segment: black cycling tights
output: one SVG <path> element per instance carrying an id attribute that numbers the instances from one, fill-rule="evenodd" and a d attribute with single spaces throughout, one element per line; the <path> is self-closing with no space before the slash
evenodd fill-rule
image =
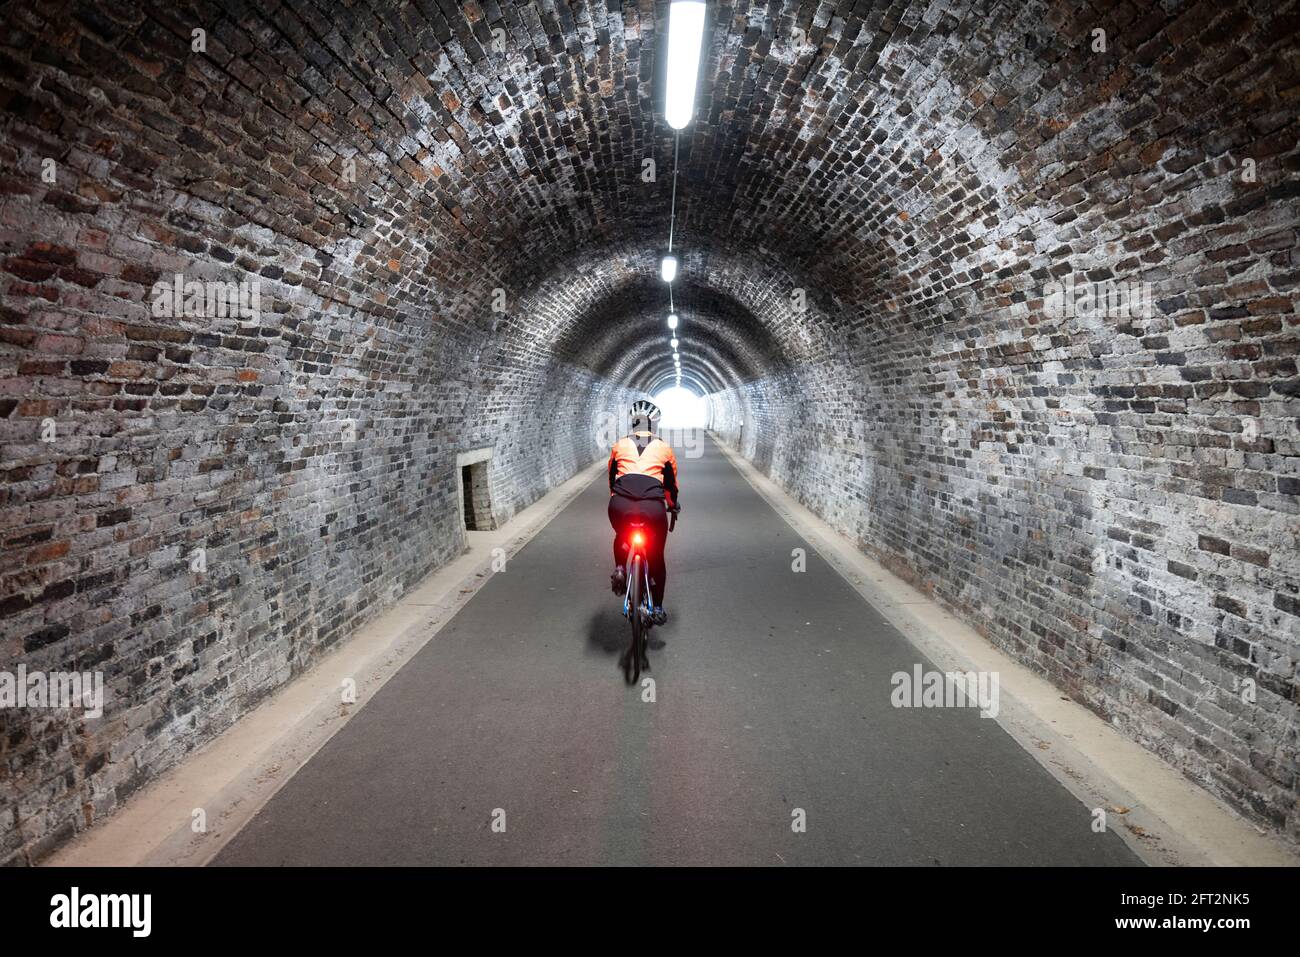
<path id="1" fill-rule="evenodd" d="M 614 558 L 616 566 L 623 567 L 627 558 L 625 530 L 631 520 L 638 517 L 644 525 L 647 538 L 646 549 L 652 581 L 652 595 L 655 606 L 662 606 L 666 581 L 666 570 L 664 551 L 668 530 L 667 513 L 663 502 L 658 500 L 633 500 L 620 495 L 611 495 L 608 511 L 610 522 L 616 533 L 614 543 Z"/>

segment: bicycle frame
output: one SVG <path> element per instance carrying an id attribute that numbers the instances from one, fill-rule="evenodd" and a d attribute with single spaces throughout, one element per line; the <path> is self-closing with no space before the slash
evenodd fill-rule
<path id="1" fill-rule="evenodd" d="M 623 615 L 630 618 L 630 607 L 633 578 L 633 570 L 636 558 L 640 558 L 642 578 L 642 604 L 643 622 L 649 626 L 653 612 L 653 599 L 651 595 L 651 583 L 648 558 L 646 554 L 646 528 L 640 524 L 630 524 L 628 530 L 629 548 L 625 568 L 627 582 L 623 605 Z"/>

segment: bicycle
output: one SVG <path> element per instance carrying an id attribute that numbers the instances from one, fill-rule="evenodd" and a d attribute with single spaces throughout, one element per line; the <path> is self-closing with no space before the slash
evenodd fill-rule
<path id="1" fill-rule="evenodd" d="M 647 532 L 643 522 L 633 521 L 628 526 L 629 549 L 625 567 L 627 584 L 623 604 L 623 615 L 631 622 L 631 643 L 621 659 L 627 684 L 635 684 L 639 679 L 641 672 L 651 670 L 647 652 L 649 631 L 654 626 L 654 609 L 648 559 L 645 552 Z M 669 529 L 670 533 L 675 527 L 678 510 L 671 509 Z"/>

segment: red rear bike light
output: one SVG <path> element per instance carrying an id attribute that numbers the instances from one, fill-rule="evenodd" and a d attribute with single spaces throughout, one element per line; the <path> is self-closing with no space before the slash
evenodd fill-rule
<path id="1" fill-rule="evenodd" d="M 644 540 L 642 533 L 638 532 L 634 532 L 632 536 L 633 545 L 634 544 L 639 546 L 643 544 Z"/>

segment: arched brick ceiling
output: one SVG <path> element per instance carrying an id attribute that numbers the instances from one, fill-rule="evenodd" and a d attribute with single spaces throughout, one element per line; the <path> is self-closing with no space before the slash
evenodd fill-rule
<path id="1" fill-rule="evenodd" d="M 428 321 L 428 312 L 482 313 L 492 289 L 505 288 L 515 299 L 583 254 L 609 255 L 611 245 L 655 258 L 666 239 L 673 142 L 657 108 L 657 61 L 668 4 L 368 4 L 300 3 L 269 13 L 257 5 L 191 3 L 139 12 L 78 10 L 78 20 L 94 29 L 95 16 L 132 21 L 129 63 L 101 64 L 113 75 L 136 69 L 172 77 L 173 107 L 193 127 L 182 136 L 211 151 L 211 168 L 167 148 L 175 121 L 155 113 L 151 137 L 123 161 L 173 174 L 193 191 L 283 231 L 287 217 L 300 240 L 319 250 L 332 295 L 366 313 Z M 871 222 L 888 227 L 893 203 L 879 198 L 893 168 L 864 178 L 869 114 L 881 112 L 881 91 L 867 82 L 879 50 L 905 32 L 884 8 L 827 20 L 794 3 L 755 9 L 713 3 L 696 121 L 681 140 L 679 250 L 720 250 L 737 270 L 759 268 L 745 259 L 780 260 L 790 271 L 813 273 L 809 288 L 832 289 L 855 275 L 885 277 L 886 246 L 863 256 L 859 236 Z M 240 63 L 233 80 L 182 57 L 194 23 L 210 24 L 207 54 L 216 64 Z M 281 132 L 283 143 L 241 141 L 239 129 L 250 115 Z M 754 375 L 753 364 L 732 355 L 720 360 L 725 378 Z M 393 294 L 383 303 L 360 298 L 378 276 L 389 278 Z M 306 181 L 318 209 L 301 209 L 290 197 Z M 723 352 L 746 331 L 743 321 L 732 336 L 717 335 L 711 345 Z M 633 352 L 659 330 L 649 323 L 624 347 Z M 591 340 L 595 326 L 577 326 L 564 334 L 575 342 Z M 583 311 L 583 322 L 597 323 L 609 310 L 597 307 Z M 505 52 L 493 51 L 493 29 L 507 31 Z M 655 183 L 641 179 L 647 157 L 658 164 Z M 97 52 L 93 36 L 81 43 L 90 63 Z M 682 287 L 704 281 L 684 269 Z M 808 42 L 796 46 L 794 28 L 807 30 Z M 944 15 L 949 33 L 959 21 Z"/>
<path id="2" fill-rule="evenodd" d="M 176 94 L 167 115 L 135 102 L 151 132 L 121 159 L 295 237 L 318 251 L 328 295 L 373 316 L 428 322 L 435 315 L 481 324 L 494 288 L 518 303 L 569 268 L 625 250 L 633 259 L 655 258 L 667 239 L 673 140 L 659 109 L 666 3 L 305 2 L 279 7 L 193 1 L 159 8 L 76 9 L 82 61 L 129 86 L 132 71 L 156 75 Z M 1132 159 L 1143 148 L 1175 170 L 1285 125 L 1285 116 L 1258 116 L 1245 84 L 1283 54 L 1276 40 L 1295 28 L 1293 3 L 1251 17 L 1194 4 L 1168 28 L 1164 8 L 1121 6 L 1106 12 L 1057 4 L 711 3 L 695 120 L 681 138 L 677 248 L 686 255 L 682 288 L 715 281 L 692 270 L 692 252 L 723 258 L 735 285 L 754 285 L 773 261 L 828 312 L 866 311 L 881 329 L 942 324 L 954 316 L 962 288 L 987 279 L 993 246 L 1088 244 L 1070 225 L 1081 208 L 1124 205 L 1147 184 Z M 1198 30 L 1222 36 L 1228 61 L 1214 95 L 1173 41 Z M 728 351 L 754 327 L 732 310 L 710 330 L 724 379 L 754 375 L 754 365 Z M 596 303 L 581 310 L 565 341 L 597 342 L 610 309 Z M 127 60 L 114 59 L 95 43 L 96 24 L 128 20 Z M 662 331 L 650 321 L 629 329 L 625 350 L 635 353 Z M 194 23 L 209 24 L 206 59 L 185 57 Z M 1232 42 L 1250 33 L 1265 57 L 1248 65 Z M 240 131 L 252 121 L 278 131 L 281 141 L 244 139 Z M 1086 39 L 1094 28 L 1108 29 L 1110 51 L 1095 54 Z M 789 352 L 791 331 L 768 320 L 769 336 Z M 378 277 L 392 288 L 382 303 L 369 294 Z M 653 287 L 641 285 L 639 302 L 653 311 Z M 656 162 L 655 182 L 643 181 L 646 159 Z M 765 304 L 733 297 L 757 316 Z M 174 149 L 176 137 L 208 158 Z M 997 301 L 984 282 L 972 296 Z M 315 208 L 295 198 L 307 186 Z M 608 286 L 615 301 L 633 294 Z"/>
<path id="3" fill-rule="evenodd" d="M 715 290 L 682 326 L 684 364 L 707 385 L 746 380 L 816 354 L 854 355 L 886 339 L 900 360 L 960 341 L 964 329 L 1006 323 L 1055 269 L 1127 271 L 1162 262 L 1152 245 L 1177 226 L 1180 195 L 1198 187 L 1201 165 L 1232 163 L 1231 151 L 1246 143 L 1261 162 L 1293 146 L 1292 115 L 1252 92 L 1261 75 L 1273 89 L 1294 89 L 1295 2 L 1246 13 L 1205 2 L 1170 11 L 1154 5 L 1099 10 L 1056 3 L 819 5 L 788 0 L 765 4 L 711 3 L 696 117 L 681 138 L 678 234 L 684 310 L 691 311 L 691 290 Z M 599 375 L 617 354 L 642 357 L 619 367 L 630 383 L 655 365 L 667 295 L 650 280 L 667 235 L 673 139 L 661 118 L 659 65 L 668 3 L 513 3 L 302 0 L 270 11 L 260 4 L 190 0 L 178 4 L 100 7 L 70 1 L 49 13 L 76 58 L 35 50 L 64 72 L 16 107 L 52 129 L 62 122 L 50 99 L 94 113 L 96 124 L 74 131 L 87 157 L 107 157 L 117 182 L 138 184 L 182 232 L 213 222 L 227 232 L 233 253 L 297 245 L 305 281 L 325 305 L 353 311 L 363 323 L 422 323 L 438 362 L 556 344 Z M 812 313 L 793 315 L 787 296 L 805 289 Z M 195 23 L 207 29 L 205 55 L 189 55 Z M 643 318 L 610 327 L 610 315 L 633 304 Z M 1194 36 L 1218 57 L 1195 59 L 1183 42 Z M 1088 39 L 1100 28 L 1111 41 L 1096 53 Z M 490 309 L 497 289 L 509 302 L 504 317 Z M 656 162 L 655 182 L 644 180 L 646 159 Z M 443 356 L 448 335 L 465 348 Z"/>
<path id="4" fill-rule="evenodd" d="M 670 340 L 674 333 L 667 328 L 667 292 L 659 276 L 657 258 L 643 257 L 634 275 L 621 281 L 614 293 L 597 301 L 562 332 L 554 347 L 559 354 L 568 355 L 602 375 L 616 375 L 638 389 L 647 387 L 646 379 L 664 364 L 670 365 Z M 712 373 L 700 368 L 699 374 L 712 383 L 714 390 L 759 377 L 783 362 L 782 348 L 769 329 L 751 311 L 722 289 L 708 284 L 707 273 L 696 275 L 694 271 L 674 284 L 674 303 L 680 322 L 677 330 L 685 368 L 709 355 L 716 356 L 720 371 Z"/>

